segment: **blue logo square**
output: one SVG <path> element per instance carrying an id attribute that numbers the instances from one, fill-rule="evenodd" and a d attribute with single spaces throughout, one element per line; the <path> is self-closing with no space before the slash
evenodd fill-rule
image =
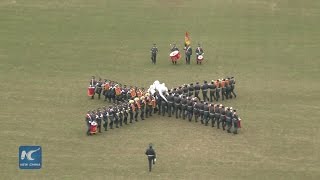
<path id="1" fill-rule="evenodd" d="M 19 168 L 22 169 L 40 169 L 42 165 L 42 150 L 41 146 L 20 146 L 19 149 Z"/>

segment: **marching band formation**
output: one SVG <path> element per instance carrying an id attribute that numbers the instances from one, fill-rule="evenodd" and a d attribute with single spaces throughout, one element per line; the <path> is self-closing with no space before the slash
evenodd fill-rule
<path id="1" fill-rule="evenodd" d="M 96 110 L 88 111 L 86 115 L 86 123 L 88 127 L 87 135 L 91 135 L 98 132 L 101 133 L 102 125 L 105 131 L 109 129 L 118 128 L 126 124 L 137 122 L 153 116 L 155 114 L 171 117 L 186 119 L 190 122 L 194 121 L 197 122 L 199 121 L 207 127 L 211 121 L 211 126 L 220 129 L 220 127 L 230 133 L 238 134 L 238 128 L 241 128 L 241 120 L 238 115 L 236 109 L 230 107 L 226 107 L 217 101 L 222 100 L 236 98 L 235 87 L 235 77 L 213 80 L 209 84 L 206 80 L 201 86 L 198 81 L 194 86 L 192 82 L 167 91 L 164 99 L 157 90 L 153 95 L 144 89 L 131 86 L 122 85 L 114 81 L 108 80 L 103 81 L 99 78 L 98 82 L 93 76 L 88 87 L 88 94 L 93 100 L 96 93 L 99 100 L 101 97 L 101 93 L 105 96 L 104 100 L 114 104 L 107 107 L 103 107 Z M 199 96 L 201 90 L 202 100 Z"/>

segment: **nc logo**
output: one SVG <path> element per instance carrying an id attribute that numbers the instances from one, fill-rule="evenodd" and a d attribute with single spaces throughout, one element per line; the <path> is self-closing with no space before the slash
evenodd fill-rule
<path id="1" fill-rule="evenodd" d="M 39 151 L 41 149 L 39 148 L 35 150 L 29 150 L 31 151 L 27 152 L 24 150 L 22 151 L 21 156 L 21 160 L 24 160 L 27 156 L 27 158 L 29 161 L 33 161 L 35 159 L 32 158 L 32 154 L 35 152 Z"/>
<path id="2" fill-rule="evenodd" d="M 20 169 L 40 169 L 42 164 L 42 148 L 39 146 L 20 146 L 19 149 L 19 165 Z"/>

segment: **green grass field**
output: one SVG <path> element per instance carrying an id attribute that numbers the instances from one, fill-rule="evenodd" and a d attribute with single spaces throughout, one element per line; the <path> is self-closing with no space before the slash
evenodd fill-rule
<path id="1" fill-rule="evenodd" d="M 320 1 L 314 0 L 170 0 L 0 0 L 0 102 L 1 132 L 0 179 L 219 179 L 320 179 L 319 89 L 320 67 Z M 236 76 L 238 98 L 222 103 L 237 108 L 243 124 L 240 134 L 236 136 L 194 122 L 190 123 L 179 119 L 156 117 L 91 137 L 85 135 L 86 128 L 84 117 L 87 110 L 96 108 L 106 105 L 102 100 L 90 100 L 86 95 L 88 81 L 92 75 L 118 81 L 128 85 L 147 87 L 157 79 L 171 87 L 192 82 L 221 78 L 227 76 Z M 202 66 L 197 66 L 193 60 L 189 67 L 181 62 L 176 66 L 170 64 L 168 57 L 170 43 L 176 42 L 181 49 L 184 42 L 184 35 L 186 31 L 190 32 L 193 48 L 199 41 L 204 48 L 206 61 Z M 20 170 L 18 166 L 18 149 L 20 145 L 41 145 L 43 150 L 43 165 L 41 170 Z M 147 162 L 144 152 L 149 142 L 153 142 L 158 154 L 157 163 L 152 173 L 147 172 Z M 151 64 L 149 51 L 153 42 L 157 44 L 159 50 L 157 66 Z"/>

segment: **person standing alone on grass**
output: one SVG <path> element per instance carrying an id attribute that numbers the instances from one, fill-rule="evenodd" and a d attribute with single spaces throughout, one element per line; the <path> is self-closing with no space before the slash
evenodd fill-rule
<path id="1" fill-rule="evenodd" d="M 192 49 L 190 45 L 187 46 L 183 49 L 185 49 L 186 63 L 186 64 L 190 64 L 190 61 L 192 53 Z"/>
<path id="2" fill-rule="evenodd" d="M 150 144 L 148 149 L 146 150 L 145 154 L 147 155 L 149 166 L 149 172 L 151 172 L 152 167 L 152 163 L 154 166 L 156 159 L 156 154 L 153 148 L 152 149 L 152 145 Z"/>
<path id="3" fill-rule="evenodd" d="M 153 44 L 153 47 L 151 49 L 151 56 L 152 64 L 156 64 L 156 58 L 158 50 L 158 47 L 157 49 L 156 44 Z"/>

